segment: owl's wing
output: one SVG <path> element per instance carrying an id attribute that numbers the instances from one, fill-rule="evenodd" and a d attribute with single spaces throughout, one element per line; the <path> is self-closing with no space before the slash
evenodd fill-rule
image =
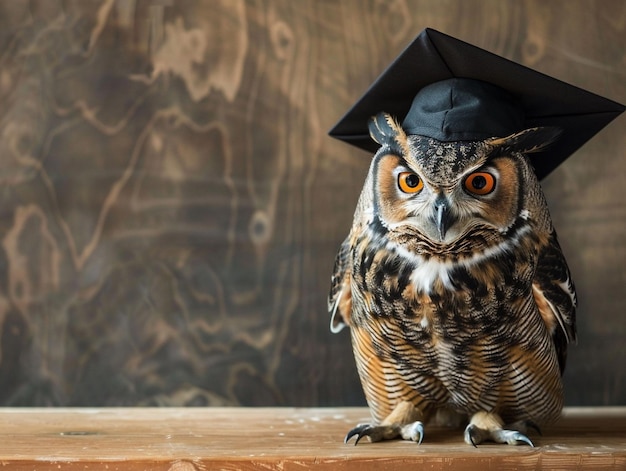
<path id="1" fill-rule="evenodd" d="M 351 243 L 349 235 L 342 244 L 336 256 L 333 273 L 331 280 L 331 286 L 328 301 L 328 309 L 331 315 L 330 328 L 331 332 L 336 333 L 340 331 L 346 326 L 350 326 L 350 317 L 352 309 L 351 282 L 350 268 L 351 250 Z"/>
<path id="2" fill-rule="evenodd" d="M 575 312 L 577 303 L 575 289 L 568 267 L 557 239 L 556 232 L 553 231 L 550 236 L 548 242 L 540 252 L 537 269 L 533 282 L 533 294 L 540 313 L 552 335 L 556 349 L 560 368 L 562 373 L 565 367 L 568 342 L 576 342 L 576 326 Z"/>

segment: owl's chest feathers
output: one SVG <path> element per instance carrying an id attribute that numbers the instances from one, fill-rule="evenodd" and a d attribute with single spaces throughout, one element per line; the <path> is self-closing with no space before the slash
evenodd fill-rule
<path id="1" fill-rule="evenodd" d="M 532 287 L 539 252 L 544 241 L 530 225 L 521 225 L 509 234 L 494 234 L 478 231 L 445 250 L 417 237 L 403 240 L 379 232 L 365 231 L 354 241 L 351 257 L 352 330 L 355 355 L 366 384 L 370 362 L 375 356 L 390 384 L 406 384 L 409 390 L 434 403 L 445 403 L 460 410 L 491 409 L 501 402 L 511 417 L 526 416 L 525 407 L 538 404 L 539 411 L 531 411 L 530 416 L 544 414 L 544 396 L 551 400 L 559 394 L 559 374 L 549 334 L 534 301 Z M 516 400 L 506 403 L 508 397 L 520 397 L 528 398 L 519 411 Z M 401 396 L 390 390 L 385 400 L 390 405 Z M 557 413 L 560 407 L 545 406 L 546 411 Z M 539 383 L 543 385 L 530 392 L 527 386 Z"/>
<path id="2" fill-rule="evenodd" d="M 445 336 L 460 330 L 467 324 L 485 331 L 502 325 L 508 316 L 517 316 L 518 307 L 531 296 L 532 278 L 536 263 L 536 242 L 527 226 L 521 228 L 510 238 L 479 231 L 444 250 L 431 242 L 416 238 L 408 240 L 409 244 L 392 237 L 365 238 L 354 253 L 353 280 L 357 292 L 356 302 L 364 307 L 355 311 L 355 322 L 367 322 L 368 317 L 391 318 L 416 331 Z"/>

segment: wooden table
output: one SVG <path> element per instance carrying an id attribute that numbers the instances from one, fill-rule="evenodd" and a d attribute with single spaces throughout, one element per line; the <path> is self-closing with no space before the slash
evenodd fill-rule
<path id="1" fill-rule="evenodd" d="M 367 469 L 402 470 L 477 469 L 481 470 L 566 469 L 626 469 L 626 408 L 568 409 L 559 423 L 545 430 L 542 437 L 532 435 L 536 448 L 487 444 L 474 448 L 463 443 L 461 431 L 428 427 L 423 445 L 401 441 L 370 443 L 364 440 L 357 446 L 342 443 L 344 435 L 355 423 L 369 420 L 368 410 L 363 408 L 327 408 L 305 409 L 282 408 L 105 408 L 101 409 L 0 409 L 0 469 L 36 470 L 167 470 L 172 471 L 258 469 L 299 470 L 314 466 L 319 469 L 338 470 Z"/>

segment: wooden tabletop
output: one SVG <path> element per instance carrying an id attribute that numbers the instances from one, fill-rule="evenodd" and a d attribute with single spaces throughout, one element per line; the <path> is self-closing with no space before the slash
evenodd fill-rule
<path id="1" fill-rule="evenodd" d="M 158 408 L 50 409 L 0 409 L 0 469 L 39 470 L 82 470 L 86 469 L 187 471 L 211 469 L 260 469 L 299 470 L 313 466 L 319 469 L 345 470 L 360 469 L 408 470 L 471 469 L 495 470 L 524 469 L 626 469 L 626 408 L 567 409 L 560 422 L 543 431 L 543 436 L 531 435 L 537 447 L 487 444 L 474 448 L 463 442 L 462 431 L 428 427 L 422 445 L 401 441 L 370 443 L 364 440 L 357 446 L 342 443 L 345 434 L 354 424 L 369 420 L 368 410 L 363 408 Z"/>

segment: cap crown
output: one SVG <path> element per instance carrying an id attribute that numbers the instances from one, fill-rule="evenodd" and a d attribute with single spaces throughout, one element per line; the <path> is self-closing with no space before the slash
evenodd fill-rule
<path id="1" fill-rule="evenodd" d="M 463 140 L 483 140 L 492 137 L 505 137 L 524 128 L 524 112 L 512 96 L 503 89 L 488 83 L 472 79 L 452 78 L 428 85 L 419 91 L 415 97 L 402 125 L 407 134 L 416 134 L 447 142 Z"/>

